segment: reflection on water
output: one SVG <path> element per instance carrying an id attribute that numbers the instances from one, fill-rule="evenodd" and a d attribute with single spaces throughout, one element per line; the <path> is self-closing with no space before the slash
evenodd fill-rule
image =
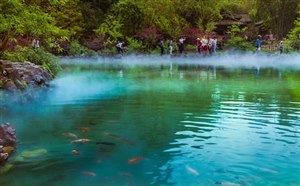
<path id="1" fill-rule="evenodd" d="M 9 171 L 0 175 L 0 185 L 41 185 L 203 185 L 300 185 L 300 147 L 299 143 L 300 131 L 300 71 L 277 68 L 233 68 L 218 66 L 170 63 L 132 66 L 117 62 L 113 64 L 108 61 L 101 63 L 74 64 L 64 60 L 65 71 L 53 82 L 52 88 L 41 96 L 38 100 L 21 104 L 6 102 L 1 107 L 1 122 L 8 121 L 15 125 L 19 141 L 17 153 L 9 161 L 15 166 Z M 90 139 L 81 143 L 73 140 Z"/>

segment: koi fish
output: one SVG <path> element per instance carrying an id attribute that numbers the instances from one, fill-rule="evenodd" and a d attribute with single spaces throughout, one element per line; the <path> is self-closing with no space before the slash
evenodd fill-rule
<path id="1" fill-rule="evenodd" d="M 64 136 L 75 138 L 78 138 L 77 135 L 74 134 L 69 132 L 63 133 Z"/>
<path id="2" fill-rule="evenodd" d="M 103 135 L 109 137 L 117 138 L 117 139 L 121 138 L 121 136 L 107 132 L 104 132 Z"/>
<path id="3" fill-rule="evenodd" d="M 92 140 L 85 138 L 81 138 L 83 139 L 79 139 L 71 141 L 71 143 L 83 143 L 91 141 Z"/>
<path id="4" fill-rule="evenodd" d="M 223 181 L 225 182 L 217 182 L 214 184 L 225 186 L 242 186 L 240 184 L 229 182 Z"/>
<path id="5" fill-rule="evenodd" d="M 72 150 L 72 154 L 75 155 L 80 155 L 80 154 L 79 150 Z"/>
<path id="6" fill-rule="evenodd" d="M 83 171 L 82 172 L 84 175 L 93 177 L 97 175 L 93 172 Z"/>
<path id="7" fill-rule="evenodd" d="M 91 128 L 86 127 L 83 127 L 79 128 L 80 132 L 85 133 L 91 130 L 89 129 Z"/>
<path id="8" fill-rule="evenodd" d="M 132 164 L 137 163 L 145 159 L 146 158 L 140 157 L 135 157 L 133 158 L 132 158 L 128 160 L 128 164 Z"/>
<path id="9" fill-rule="evenodd" d="M 200 175 L 198 174 L 200 173 L 196 170 L 192 168 L 188 165 L 186 165 L 186 170 L 190 173 L 196 176 Z"/>
<path id="10" fill-rule="evenodd" d="M 110 142 L 96 142 L 96 144 L 100 145 L 104 145 L 115 146 L 117 144 Z"/>
<path id="11" fill-rule="evenodd" d="M 126 142 L 127 143 L 132 146 L 135 146 L 136 144 L 134 142 L 127 138 L 114 134 L 105 132 L 104 135 L 105 136 L 114 138 L 120 141 Z"/>

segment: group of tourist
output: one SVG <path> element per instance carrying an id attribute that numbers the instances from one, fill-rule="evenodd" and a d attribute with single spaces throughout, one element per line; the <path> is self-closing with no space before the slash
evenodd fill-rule
<path id="1" fill-rule="evenodd" d="M 260 35 L 258 35 L 256 40 L 255 43 L 256 51 L 259 52 L 261 51 L 262 41 L 262 36 Z M 275 40 L 272 35 L 268 37 L 269 49 L 272 50 L 273 48 L 273 44 L 275 41 Z M 284 50 L 283 41 L 280 41 L 279 44 L 279 50 L 280 54 L 283 54 Z"/>
<path id="2" fill-rule="evenodd" d="M 36 48 L 40 48 L 40 45 L 39 40 L 33 39 L 31 44 L 32 46 L 32 47 Z"/>
<path id="3" fill-rule="evenodd" d="M 197 38 L 196 42 L 197 48 L 198 53 L 204 55 L 204 56 L 209 55 L 216 53 L 217 47 L 217 38 L 215 37 L 208 37 L 204 36 L 203 38 Z M 184 51 L 185 42 L 186 38 L 182 37 L 178 40 L 178 48 L 179 54 L 182 54 Z M 168 44 L 169 54 L 172 55 L 174 46 L 175 43 L 173 39 L 170 39 L 169 43 Z M 163 55 L 165 50 L 164 39 L 159 40 L 160 54 Z"/>
<path id="4" fill-rule="evenodd" d="M 216 36 L 212 37 L 203 36 L 202 38 L 197 38 L 196 41 L 196 45 L 198 53 L 204 56 L 207 56 L 215 54 L 217 50 L 217 38 Z M 184 49 L 186 38 L 182 37 L 177 41 L 178 47 L 178 51 L 181 55 L 184 51 Z M 261 35 L 258 35 L 256 40 L 255 43 L 256 51 L 259 52 L 261 51 L 262 42 L 262 38 Z M 124 50 L 124 42 L 118 41 L 116 45 L 117 52 L 118 54 L 122 54 Z M 175 43 L 173 39 L 174 38 L 171 38 L 168 44 L 168 51 L 171 56 L 173 53 Z M 164 39 L 160 39 L 160 40 L 158 45 L 160 49 L 160 53 L 162 56 L 165 52 L 165 43 Z M 280 41 L 279 46 L 279 50 L 281 55 L 284 52 L 283 47 L 283 41 Z M 273 39 L 272 42 L 274 42 Z"/>
<path id="5" fill-rule="evenodd" d="M 199 53 L 205 56 L 215 54 L 217 50 L 217 38 L 215 37 L 208 37 L 204 36 L 204 37 L 200 39 L 201 38 L 197 38 L 197 47 L 198 53 Z"/>

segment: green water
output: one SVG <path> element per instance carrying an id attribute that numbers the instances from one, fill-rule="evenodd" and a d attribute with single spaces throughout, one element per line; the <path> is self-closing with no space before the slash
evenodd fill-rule
<path id="1" fill-rule="evenodd" d="M 40 93 L 36 92 L 36 99 L 20 103 L 16 100 L 2 104 L 0 122 L 10 122 L 15 126 L 19 142 L 16 152 L 9 162 L 15 167 L 0 176 L 0 186 L 17 186 L 21 185 L 40 186 L 53 185 L 57 186 L 106 185 L 178 185 L 183 186 L 228 184 L 273 186 L 282 185 L 294 186 L 300 184 L 300 70 L 273 66 L 260 68 L 186 64 L 171 64 L 169 60 L 165 63 L 151 65 L 143 62 L 139 65 L 130 65 L 111 59 L 101 59 L 90 63 L 82 59 L 68 59 L 64 61 L 64 70 L 53 82 L 51 88 Z M 81 143 L 71 143 L 74 138 L 62 135 L 66 132 L 74 133 L 80 138 L 89 138 L 91 142 Z M 32 157 L 24 157 L 21 152 L 44 149 L 42 153 Z M 139 161 L 131 164 L 127 161 L 135 157 L 140 157 Z M 74 149 L 79 150 L 80 155 L 71 154 Z"/>

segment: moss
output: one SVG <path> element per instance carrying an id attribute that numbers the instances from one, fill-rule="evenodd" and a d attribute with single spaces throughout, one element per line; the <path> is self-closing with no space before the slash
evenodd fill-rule
<path id="1" fill-rule="evenodd" d="M 28 87 L 28 85 L 25 81 L 21 81 L 21 83 L 24 89 Z"/>

